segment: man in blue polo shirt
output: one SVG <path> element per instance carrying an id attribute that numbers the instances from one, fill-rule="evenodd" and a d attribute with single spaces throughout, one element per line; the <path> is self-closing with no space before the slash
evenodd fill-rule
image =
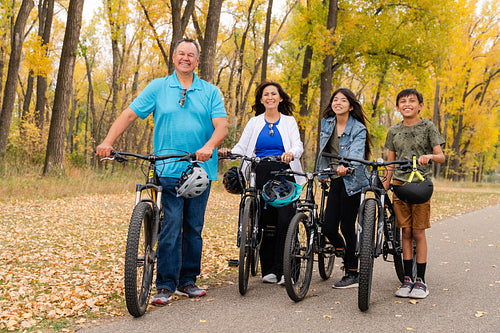
<path id="1" fill-rule="evenodd" d="M 178 150 L 196 153 L 197 160 L 204 161 L 202 165 L 211 181 L 217 179 L 217 155 L 216 148 L 221 144 L 228 132 L 226 114 L 221 95 L 217 87 L 197 77 L 194 71 L 199 62 L 199 47 L 194 40 L 185 38 L 178 41 L 174 49 L 173 58 L 175 72 L 170 76 L 153 80 L 113 123 L 105 139 L 96 149 L 97 154 L 102 157 L 109 156 L 115 141 L 137 118 L 143 119 L 153 112 L 154 120 L 154 152 Z M 191 297 L 202 297 L 207 292 L 197 287 L 195 283 L 200 272 L 202 248 L 201 234 L 204 222 L 204 216 L 211 185 L 199 196 L 192 198 L 177 197 L 175 186 L 180 176 L 187 166 L 187 162 L 167 163 L 159 169 L 163 193 L 162 199 L 164 214 L 164 223 L 159 236 L 158 247 L 156 288 L 158 293 L 153 297 L 152 304 L 162 306 L 168 304 L 174 292 L 181 295 Z"/>

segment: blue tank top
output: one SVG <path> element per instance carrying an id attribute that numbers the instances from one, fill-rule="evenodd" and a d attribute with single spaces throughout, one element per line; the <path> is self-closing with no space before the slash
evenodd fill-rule
<path id="1" fill-rule="evenodd" d="M 281 118 L 277 122 L 273 123 L 266 122 L 257 139 L 255 150 L 256 157 L 262 158 L 268 156 L 281 156 L 285 151 L 283 144 L 282 138 L 278 129 L 277 126 Z"/>

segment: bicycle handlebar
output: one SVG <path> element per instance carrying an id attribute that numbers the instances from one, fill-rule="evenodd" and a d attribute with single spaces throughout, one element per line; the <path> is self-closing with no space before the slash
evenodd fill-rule
<path id="1" fill-rule="evenodd" d="M 232 159 L 230 160 L 240 159 L 253 162 L 267 161 L 282 162 L 281 157 L 282 156 L 268 156 L 260 158 L 258 157 L 249 157 L 245 155 L 228 152 L 226 156 L 219 156 L 219 159 Z"/>
<path id="2" fill-rule="evenodd" d="M 352 164 L 349 162 L 357 162 L 373 167 L 386 167 L 384 166 L 399 164 L 402 169 L 407 168 L 413 168 L 411 160 L 406 160 L 382 161 L 384 160 L 370 161 L 356 158 L 340 156 L 341 155 L 323 152 L 321 156 L 332 158 L 339 160 L 339 165 L 349 166 Z"/>
<path id="3" fill-rule="evenodd" d="M 152 162 L 163 160 L 171 158 L 179 158 L 178 162 L 181 161 L 192 162 L 196 160 L 196 153 L 170 154 L 160 155 L 150 154 L 146 155 L 142 154 L 112 150 L 111 153 L 112 158 L 108 158 L 111 160 L 115 160 L 119 162 L 129 161 L 125 156 L 129 156 L 134 157 Z"/>
<path id="4" fill-rule="evenodd" d="M 308 179 L 310 178 L 308 177 L 326 176 L 330 176 L 337 175 L 337 171 L 333 169 L 329 168 L 320 171 L 312 172 L 303 172 L 295 171 L 291 169 L 282 170 L 278 171 L 271 171 L 270 173 L 271 175 L 280 176 L 289 176 L 296 175 L 305 177 Z"/>

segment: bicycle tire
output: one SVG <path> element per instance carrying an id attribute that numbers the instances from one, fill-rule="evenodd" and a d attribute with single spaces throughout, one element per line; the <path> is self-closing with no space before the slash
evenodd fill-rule
<path id="1" fill-rule="evenodd" d="M 375 234 L 376 214 L 377 202 L 373 199 L 366 199 L 363 211 L 362 229 L 359 259 L 359 276 L 358 299 L 358 308 L 362 311 L 367 311 L 369 307 L 373 270 L 373 263 L 374 261 L 373 250 L 375 243 Z"/>
<path id="2" fill-rule="evenodd" d="M 240 236 L 239 268 L 238 281 L 240 294 L 243 295 L 247 292 L 249 276 L 253 259 L 254 251 L 252 247 L 252 235 L 253 231 L 255 203 L 253 199 L 246 200 L 241 219 L 241 224 L 242 228 Z"/>
<path id="3" fill-rule="evenodd" d="M 319 243 L 320 250 L 318 253 L 318 266 L 320 277 L 324 280 L 328 280 L 332 273 L 334 267 L 335 257 L 333 245 L 326 241 L 326 237 L 322 233 L 319 237 Z"/>
<path id="4" fill-rule="evenodd" d="M 149 302 L 156 258 L 152 243 L 153 235 L 154 216 L 152 206 L 146 202 L 139 202 L 134 209 L 130 221 L 127 237 L 125 257 L 124 278 L 125 299 L 127 308 L 130 314 L 135 317 L 141 317 L 145 312 Z"/>
<path id="5" fill-rule="evenodd" d="M 308 222 L 308 216 L 304 213 L 297 213 L 291 220 L 286 236 L 284 252 L 284 264 L 283 269 L 285 281 L 285 286 L 289 297 L 296 302 L 301 301 L 306 295 L 308 291 L 312 276 L 313 260 L 314 253 L 311 245 L 311 231 Z"/>

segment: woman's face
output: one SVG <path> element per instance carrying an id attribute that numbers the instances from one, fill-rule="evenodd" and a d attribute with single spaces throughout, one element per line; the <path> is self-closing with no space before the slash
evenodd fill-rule
<path id="1" fill-rule="evenodd" d="M 283 100 L 280 95 L 277 87 L 273 85 L 267 85 L 263 90 L 262 97 L 260 101 L 264 106 L 266 110 L 278 109 L 278 107 L 279 103 Z"/>
<path id="2" fill-rule="evenodd" d="M 345 114 L 354 108 L 350 105 L 350 104 L 347 98 L 343 93 L 339 92 L 338 92 L 334 97 L 331 105 L 332 109 L 337 116 Z"/>

